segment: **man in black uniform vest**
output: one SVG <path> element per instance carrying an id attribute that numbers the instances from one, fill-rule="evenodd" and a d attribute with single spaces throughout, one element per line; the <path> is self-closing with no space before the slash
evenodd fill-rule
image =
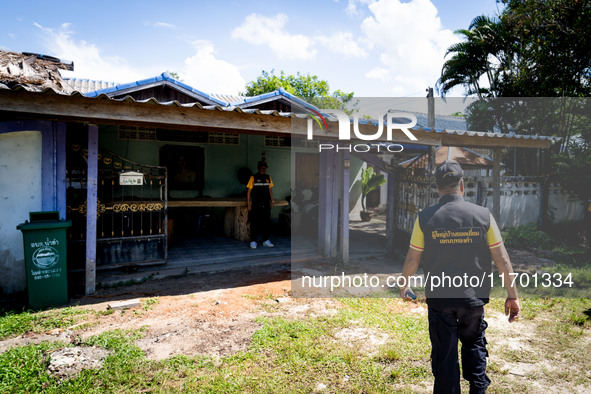
<path id="1" fill-rule="evenodd" d="M 503 276 L 508 295 L 505 304 L 505 312 L 509 317 L 509 322 L 513 322 L 520 312 L 516 289 L 510 275 L 513 271 L 508 254 L 503 244 L 498 226 L 487 208 L 464 201 L 463 171 L 456 161 L 446 161 L 437 167 L 435 175 L 438 191 L 441 197 L 439 203 L 420 212 L 414 226 L 409 249 L 402 272 L 406 286 L 401 287 L 400 294 L 405 299 L 410 299 L 413 294 L 410 288 L 409 277 L 414 275 L 421 261 L 426 280 L 425 284 L 428 309 L 429 332 L 432 346 L 431 360 L 433 373 L 435 378 L 434 393 L 460 393 L 460 374 L 457 347 L 459 338 L 461 342 L 463 377 L 470 382 L 470 393 L 484 393 L 491 381 L 485 373 L 487 352 L 485 335 L 484 306 L 488 301 L 491 285 L 491 257 L 495 264 L 499 275 Z"/>
<path id="2" fill-rule="evenodd" d="M 270 176 L 266 173 L 267 165 L 264 159 L 257 164 L 258 172 L 252 175 L 247 185 L 247 205 L 249 213 L 250 229 L 250 246 L 253 250 L 257 248 L 257 237 L 260 235 L 264 241 L 262 246 L 269 247 L 274 247 L 270 240 L 271 216 L 271 210 L 274 206 L 273 193 L 272 191 L 273 183 Z"/>

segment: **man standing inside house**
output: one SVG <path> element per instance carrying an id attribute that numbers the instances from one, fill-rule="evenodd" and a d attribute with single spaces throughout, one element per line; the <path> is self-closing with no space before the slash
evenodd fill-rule
<path id="1" fill-rule="evenodd" d="M 270 240 L 271 218 L 271 210 L 274 206 L 273 193 L 272 191 L 273 183 L 270 176 L 266 174 L 267 164 L 264 157 L 257 165 L 258 172 L 252 175 L 247 185 L 247 207 L 249 212 L 250 230 L 250 249 L 257 249 L 258 236 L 262 237 L 264 247 L 274 247 Z"/>
<path id="2" fill-rule="evenodd" d="M 434 378 L 434 393 L 460 393 L 460 373 L 458 357 L 458 338 L 461 342 L 463 377 L 470 382 L 470 393 L 484 393 L 491 381 L 485 373 L 487 352 L 485 335 L 484 306 L 488 301 L 491 285 L 491 257 L 497 267 L 498 275 L 503 277 L 508 296 L 505 302 L 505 312 L 511 324 L 519 314 L 520 309 L 513 277 L 509 275 L 513 270 L 496 222 L 488 209 L 464 201 L 463 171 L 456 161 L 446 161 L 437 167 L 435 174 L 437 189 L 441 197 L 439 203 L 420 212 L 414 226 L 409 249 L 402 272 L 406 286 L 400 287 L 400 294 L 405 300 L 414 296 L 410 287 L 409 277 L 414 275 L 421 261 L 426 280 L 425 286 L 428 309 L 429 330 L 432 347 L 431 359 Z"/>

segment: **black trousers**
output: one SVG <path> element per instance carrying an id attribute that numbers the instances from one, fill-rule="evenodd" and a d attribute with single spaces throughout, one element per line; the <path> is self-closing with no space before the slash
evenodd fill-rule
<path id="1" fill-rule="evenodd" d="M 488 354 L 486 347 L 485 331 L 487 324 L 484 320 L 484 306 L 473 307 L 429 305 L 428 312 L 429 330 L 432 347 L 431 359 L 432 363 L 432 371 L 435 378 L 434 393 L 460 393 L 460 373 L 458 357 L 458 338 L 461 342 L 461 349 L 463 376 L 470 384 L 470 393 L 484 393 L 491 382 L 486 373 L 486 358 Z"/>
<path id="2" fill-rule="evenodd" d="M 271 211 L 270 204 L 257 204 L 253 202 L 251 209 L 249 213 L 250 229 L 250 242 L 257 242 L 257 238 L 260 234 L 263 242 L 269 240 L 270 236 L 271 222 Z"/>

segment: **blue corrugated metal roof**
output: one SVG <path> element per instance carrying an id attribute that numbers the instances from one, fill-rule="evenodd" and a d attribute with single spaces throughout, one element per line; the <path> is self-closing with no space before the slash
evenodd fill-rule
<path id="1" fill-rule="evenodd" d="M 211 95 L 207 94 L 192 87 L 171 77 L 168 73 L 165 72 L 158 76 L 132 82 L 120 84 L 108 88 L 86 93 L 85 95 L 89 97 L 96 97 L 102 94 L 105 94 L 110 96 L 114 93 L 142 86 L 160 82 L 168 82 L 194 94 L 199 97 L 207 101 L 215 103 L 219 105 L 226 106 L 229 104 Z"/>
<path id="2" fill-rule="evenodd" d="M 528 140 L 541 140 L 556 141 L 560 140 L 560 137 L 532 135 L 524 135 L 512 133 L 484 132 L 461 130 L 438 129 L 434 128 L 424 127 L 418 124 L 408 130 L 422 130 L 426 132 L 432 132 L 438 134 L 458 135 L 460 136 L 464 135 L 471 136 L 495 138 L 508 138 Z M 337 122 L 338 120 L 335 115 L 322 113 L 326 120 L 332 122 Z M 370 123 L 376 126 L 378 124 L 376 120 L 359 119 L 359 124 L 365 124 Z M 308 114 L 293 114 L 292 116 L 303 118 L 308 117 Z M 353 122 L 353 120 L 350 116 L 350 121 Z M 395 120 L 401 118 L 393 118 Z M 407 113 L 412 114 L 412 111 Z"/>
<path id="3" fill-rule="evenodd" d="M 458 130 L 467 130 L 467 123 L 465 117 L 461 117 L 445 115 L 435 115 L 435 129 Z M 417 124 L 423 127 L 427 127 L 428 123 L 428 115 L 424 113 L 419 113 L 413 112 L 417 119 Z"/>
<path id="4" fill-rule="evenodd" d="M 313 110 L 318 112 L 320 111 L 318 108 L 302 99 L 288 92 L 284 88 L 280 88 L 272 92 L 265 93 L 255 96 L 244 97 L 239 100 L 229 103 L 230 106 L 239 107 L 246 107 L 260 103 L 270 101 L 270 99 L 277 98 L 277 99 L 284 98 L 293 103 L 305 109 Z"/>
<path id="5" fill-rule="evenodd" d="M 97 99 L 106 99 L 116 101 L 136 102 L 157 105 L 192 107 L 208 110 L 214 110 L 228 112 L 235 112 L 260 114 L 264 115 L 300 118 L 309 118 L 309 115 L 304 113 L 282 112 L 274 110 L 261 110 L 254 108 L 242 108 L 235 106 L 229 106 L 221 101 L 219 105 L 208 105 L 204 106 L 197 102 L 193 103 L 182 104 L 177 101 L 161 102 L 153 98 L 142 100 L 137 100 L 129 96 L 117 99 L 111 97 L 105 91 L 113 92 L 119 89 L 110 88 L 95 92 L 97 94 L 92 96 L 84 95 L 76 91 L 70 94 L 64 95 L 93 97 Z M 492 138 L 535 140 L 548 141 L 553 142 L 561 139 L 559 137 L 530 135 L 521 135 L 513 133 L 507 133 L 509 134 L 458 130 L 436 129 L 418 126 L 411 127 L 410 130 L 422 130 L 426 132 L 431 133 L 454 135 L 462 135 Z M 36 92 L 29 89 L 24 85 L 19 85 L 11 87 L 0 83 L 0 89 L 4 89 L 16 91 L 23 89 L 29 91 Z M 37 94 L 64 94 L 51 88 L 47 88 Z M 282 94 L 286 97 L 296 97 L 284 91 L 279 93 L 277 91 L 265 94 L 270 96 Z M 337 122 L 338 120 L 335 115 L 323 114 L 326 120 L 330 122 Z M 359 120 L 363 123 L 370 123 L 377 125 L 377 121 L 371 121 Z M 303 100 L 296 98 L 298 102 L 306 103 Z M 157 77 L 149 80 L 158 80 Z M 205 98 L 210 96 L 204 94 Z"/>

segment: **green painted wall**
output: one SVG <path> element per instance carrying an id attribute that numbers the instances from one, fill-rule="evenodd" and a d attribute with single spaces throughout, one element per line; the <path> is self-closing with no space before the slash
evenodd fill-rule
<path id="1" fill-rule="evenodd" d="M 290 194 L 291 174 L 290 148 L 272 148 L 264 146 L 264 136 L 254 135 L 240 135 L 240 145 L 225 145 L 201 143 L 184 143 L 134 140 L 122 140 L 118 138 L 117 127 L 106 126 L 100 128 L 99 141 L 100 148 L 108 150 L 135 162 L 152 165 L 159 165 L 159 156 L 160 148 L 165 145 L 197 146 L 205 148 L 205 185 L 203 194 L 217 199 L 246 192 L 246 187 L 238 181 L 237 173 L 240 168 L 246 166 L 256 173 L 256 164 L 261 158 L 261 154 L 264 150 L 268 167 L 267 173 L 271 175 L 274 185 L 273 191 L 275 200 L 283 200 Z M 193 198 L 197 196 L 197 191 L 185 190 L 187 191 L 171 191 L 171 197 L 178 198 Z M 275 218 L 283 208 L 274 208 L 272 213 Z"/>

